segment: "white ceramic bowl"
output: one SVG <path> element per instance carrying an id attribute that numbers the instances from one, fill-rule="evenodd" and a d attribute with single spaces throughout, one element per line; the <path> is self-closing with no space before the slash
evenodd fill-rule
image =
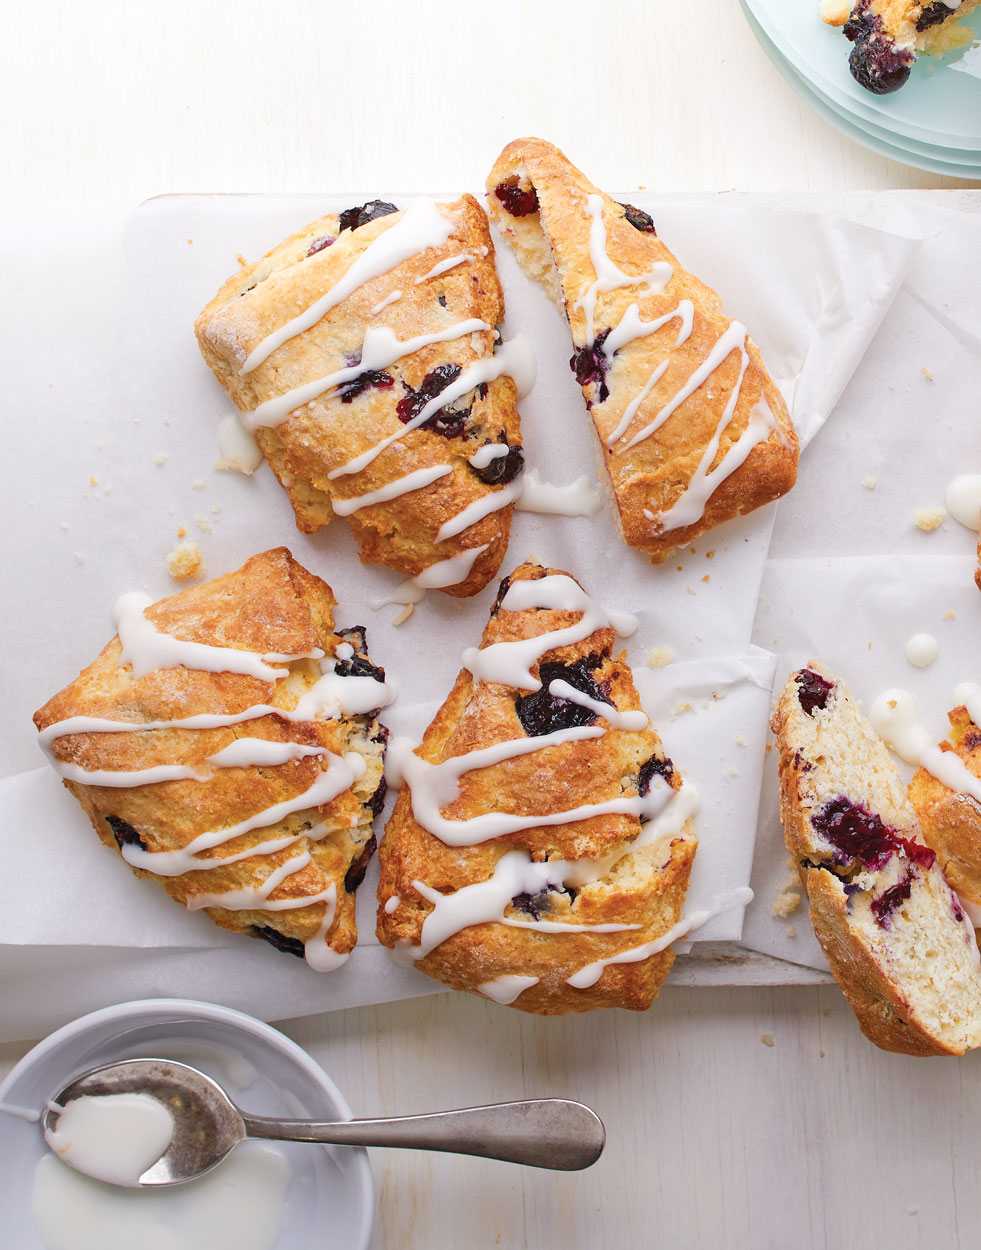
<path id="1" fill-rule="evenodd" d="M 151 999 L 122 1004 L 91 1013 L 58 1030 L 27 1054 L 0 1085 L 0 1103 L 38 1110 L 55 1090 L 75 1075 L 100 1064 L 141 1055 L 181 1058 L 216 1078 L 246 1111 L 271 1116 L 350 1119 L 351 1110 L 334 1084 L 308 1054 L 277 1030 L 247 1015 L 225 1007 L 182 999 Z M 290 1160 L 291 1176 L 284 1226 L 276 1250 L 365 1250 L 370 1236 L 374 1205 L 372 1178 L 365 1150 L 286 1143 L 281 1147 Z M 19 1250 L 45 1250 L 29 1217 L 34 1167 L 46 1149 L 38 1124 L 0 1113 L 0 1244 Z"/>

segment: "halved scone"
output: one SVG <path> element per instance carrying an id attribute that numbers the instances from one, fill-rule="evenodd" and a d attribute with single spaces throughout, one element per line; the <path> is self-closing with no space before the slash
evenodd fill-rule
<path id="1" fill-rule="evenodd" d="M 171 896 L 190 910 L 204 909 L 220 927 L 261 937 L 323 971 L 339 965 L 356 943 L 355 893 L 376 845 L 371 825 L 384 797 L 383 763 L 387 732 L 375 713 L 393 698 L 383 674 L 366 656 L 363 628 L 335 631 L 331 588 L 280 548 L 252 557 L 240 569 L 151 605 L 143 594 L 124 595 L 116 605 L 118 633 L 89 667 L 34 715 L 43 748 L 107 846 L 115 848 L 138 874 L 155 877 Z"/>
<path id="2" fill-rule="evenodd" d="M 772 722 L 779 752 L 782 821 L 787 849 L 794 858 L 807 893 L 813 927 L 832 969 L 866 1036 L 883 1049 L 915 1055 L 958 1054 L 981 1043 L 981 973 L 974 930 L 926 843 L 894 762 L 843 682 L 814 661 L 788 678 Z"/>
<path id="3" fill-rule="evenodd" d="M 503 580 L 479 649 L 464 652 L 464 668 L 415 752 L 404 742 L 392 747 L 392 769 L 402 777 L 402 790 L 380 846 L 379 939 L 440 981 L 537 1014 L 555 1014 L 618 1006 L 644 1010 L 653 1000 L 673 961 L 669 946 L 679 921 L 695 850 L 690 799 L 642 709 L 626 660 L 613 654 L 614 632 L 609 615 L 566 573 L 527 563 Z"/>
<path id="4" fill-rule="evenodd" d="M 263 453 L 289 495 L 300 530 L 313 533 L 341 514 L 349 519 L 365 562 L 379 562 L 455 596 L 472 596 L 496 574 L 506 549 L 522 459 L 515 378 L 530 386 L 534 369 L 528 348 L 519 341 L 502 344 L 497 328 L 505 313 L 486 216 L 474 197 L 466 196 L 449 205 L 419 198 L 403 210 L 380 201 L 318 219 L 230 278 L 199 316 L 195 328 L 203 355 L 257 437 Z"/>
<path id="5" fill-rule="evenodd" d="M 496 162 L 487 181 L 489 213 L 528 276 L 540 282 L 568 319 L 575 351 L 570 363 L 581 386 L 599 440 L 624 540 L 659 564 L 669 551 L 724 521 L 749 512 L 785 494 L 795 483 L 799 444 L 782 395 L 766 371 L 745 326 L 724 316 L 717 294 L 686 270 L 659 239 L 651 216 L 600 191 L 554 146 L 539 139 L 518 139 L 507 146 Z"/>

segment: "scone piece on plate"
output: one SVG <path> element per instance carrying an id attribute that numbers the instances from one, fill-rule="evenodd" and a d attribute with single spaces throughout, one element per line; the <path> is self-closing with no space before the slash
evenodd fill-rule
<path id="1" fill-rule="evenodd" d="M 375 847 L 372 823 L 384 795 L 383 760 L 387 732 L 375 715 L 393 696 L 383 674 L 366 656 L 363 629 L 334 630 L 332 590 L 280 548 L 252 557 L 240 569 L 151 605 L 139 592 L 123 596 L 116 605 L 117 634 L 93 663 L 34 715 L 43 748 L 107 846 L 117 850 L 139 875 L 155 877 L 173 898 L 191 910 L 204 909 L 220 927 L 259 937 L 325 971 L 341 964 L 356 943 L 355 892 Z"/>
<path id="2" fill-rule="evenodd" d="M 821 17 L 827 24 L 843 27 L 843 33 L 853 44 L 849 57 L 849 68 L 857 83 L 874 94 L 888 94 L 902 87 L 909 77 L 911 67 L 920 54 L 941 55 L 970 43 L 975 37 L 975 32 L 969 27 L 960 24 L 959 19 L 971 13 L 981 0 L 830 0 L 821 0 Z"/>
<path id="3" fill-rule="evenodd" d="M 379 562 L 457 597 L 475 594 L 496 574 L 506 549 L 522 459 L 515 378 L 530 387 L 535 365 L 521 341 L 502 344 L 496 327 L 505 314 L 485 212 L 471 195 L 448 205 L 418 198 L 404 210 L 380 200 L 318 219 L 230 278 L 196 320 L 196 332 L 203 355 L 257 437 L 262 452 L 289 495 L 301 531 L 316 532 L 336 515 L 348 517 L 365 562 Z"/>
<path id="4" fill-rule="evenodd" d="M 883 1049 L 915 1055 L 958 1054 L 981 1043 L 981 973 L 974 930 L 944 878 L 933 851 L 924 843 L 921 830 L 892 758 L 840 679 L 815 662 L 789 676 L 772 722 L 779 752 L 782 821 L 787 848 L 797 863 L 810 905 L 811 919 L 828 961 L 866 1036 Z"/>
<path id="5" fill-rule="evenodd" d="M 650 215 L 601 193 L 553 144 L 532 138 L 513 141 L 500 155 L 487 181 L 489 213 L 528 276 L 539 282 L 569 320 L 574 352 L 570 362 L 592 416 L 624 540 L 659 563 L 674 549 L 724 521 L 751 511 L 785 494 L 795 483 L 799 444 L 783 398 L 765 368 L 745 326 L 724 316 L 716 293 L 686 270 L 660 240 Z"/>
<path id="6" fill-rule="evenodd" d="M 464 668 L 415 752 L 405 742 L 392 746 L 392 769 L 402 777 L 402 790 L 381 844 L 378 937 L 433 978 L 537 1014 L 560 1014 L 602 1007 L 647 1008 L 674 961 L 669 946 L 680 917 L 695 850 L 690 799 L 640 704 L 630 669 L 614 652 L 615 634 L 610 617 L 569 574 L 527 563 L 503 580 L 479 648 L 464 652 Z"/>
<path id="7" fill-rule="evenodd" d="M 908 794 L 922 826 L 924 839 L 935 852 L 946 878 L 975 922 L 981 923 L 981 731 L 966 706 L 960 705 L 950 712 L 950 741 L 939 743 L 945 764 L 953 764 L 952 773 L 962 772 L 957 790 L 948 786 L 931 772 L 922 767 L 917 770 L 909 785 Z M 978 699 L 976 691 L 968 700 L 978 715 Z"/>

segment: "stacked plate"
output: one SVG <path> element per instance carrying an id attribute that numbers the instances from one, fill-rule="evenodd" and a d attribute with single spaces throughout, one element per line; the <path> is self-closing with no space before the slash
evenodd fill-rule
<path id="1" fill-rule="evenodd" d="M 893 94 L 878 97 L 858 85 L 847 68 L 850 45 L 840 31 L 821 22 L 818 0 L 740 0 L 748 22 L 775 66 L 802 99 L 846 135 L 883 156 L 939 174 L 981 181 L 981 8 L 964 21 L 979 33 L 977 42 L 944 58 L 921 57 L 914 65 L 908 82 Z"/>

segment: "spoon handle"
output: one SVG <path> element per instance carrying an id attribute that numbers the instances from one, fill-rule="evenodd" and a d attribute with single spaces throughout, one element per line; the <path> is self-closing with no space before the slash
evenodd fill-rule
<path id="1" fill-rule="evenodd" d="M 357 1146 L 384 1146 L 460 1153 L 557 1170 L 579 1170 L 596 1162 L 605 1145 L 605 1129 L 599 1117 L 582 1103 L 561 1099 L 543 1099 L 505 1103 L 412 1116 L 327 1122 L 270 1119 L 243 1115 L 248 1137 Z"/>

